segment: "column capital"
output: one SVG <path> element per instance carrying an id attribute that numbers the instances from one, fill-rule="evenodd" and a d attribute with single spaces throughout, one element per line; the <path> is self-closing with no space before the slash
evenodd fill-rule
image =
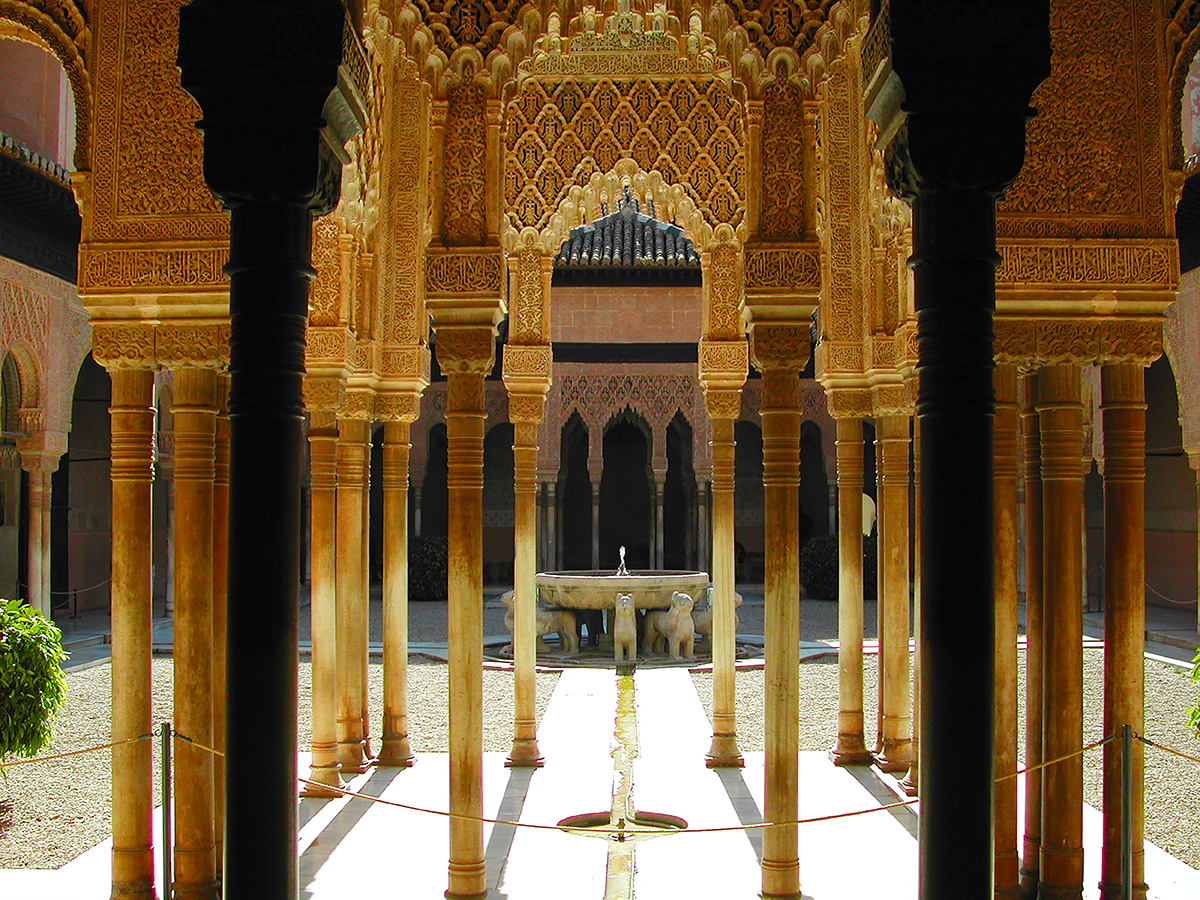
<path id="1" fill-rule="evenodd" d="M 52 473 L 57 470 L 60 459 L 68 450 L 68 437 L 65 433 L 42 431 L 32 433 L 27 437 L 19 438 L 17 442 L 17 451 L 20 457 L 21 468 L 29 473 L 40 472 Z"/>
<path id="2" fill-rule="evenodd" d="M 763 372 L 770 370 L 789 370 L 798 372 L 806 366 L 810 355 L 810 330 L 807 323 L 785 323 L 765 322 L 751 324 L 749 349 L 750 357 L 756 367 Z"/>
<path id="3" fill-rule="evenodd" d="M 728 390 L 739 391 L 746 381 L 749 365 L 749 345 L 744 339 L 730 340 L 716 340 L 702 339 L 699 343 L 699 380 L 706 390 Z"/>
<path id="4" fill-rule="evenodd" d="M 378 392 L 375 397 L 375 418 L 387 422 L 398 422 L 410 424 L 419 418 L 421 391 L 389 391 Z"/>
<path id="5" fill-rule="evenodd" d="M 515 424 L 530 425 L 537 425 L 541 423 L 543 417 L 545 405 L 545 394 L 538 392 L 516 392 L 510 391 L 509 400 L 509 421 Z"/>
<path id="6" fill-rule="evenodd" d="M 438 364 L 442 371 L 448 375 L 463 375 L 467 374 L 486 375 L 494 367 L 496 330 L 494 326 L 481 324 L 463 325 L 437 325 L 435 335 L 435 352 Z"/>
<path id="7" fill-rule="evenodd" d="M 368 388 L 347 388 L 342 405 L 338 412 L 338 418 L 345 419 L 361 420 L 370 422 L 375 420 L 375 392 Z"/>
<path id="8" fill-rule="evenodd" d="M 518 344 L 510 343 L 505 345 L 502 354 L 502 373 L 504 382 L 510 394 L 519 393 L 539 393 L 543 395 L 548 392 L 551 382 L 552 360 L 552 349 L 550 343 L 526 344 Z"/>
<path id="9" fill-rule="evenodd" d="M 703 394 L 708 415 L 711 419 L 736 420 L 740 418 L 742 403 L 741 389 L 706 389 Z"/>

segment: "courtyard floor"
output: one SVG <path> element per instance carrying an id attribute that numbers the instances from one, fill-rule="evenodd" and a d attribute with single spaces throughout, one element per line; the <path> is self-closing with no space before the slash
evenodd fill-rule
<path id="1" fill-rule="evenodd" d="M 754 898 L 759 890 L 760 831 L 740 828 L 762 820 L 762 670 L 749 662 L 738 673 L 739 732 L 746 769 L 711 771 L 702 764 L 710 735 L 711 675 L 682 668 L 640 669 L 635 678 L 638 736 L 632 795 L 637 809 L 680 816 L 693 828 L 734 827 L 739 831 L 665 836 L 636 844 L 635 894 L 643 900 L 672 900 L 677 897 Z M 503 764 L 511 729 L 511 673 L 501 670 L 485 671 L 485 817 L 552 826 L 565 816 L 609 810 L 612 802 L 616 678 L 612 669 L 573 669 L 538 675 L 542 770 L 509 770 Z M 0 820 L 0 899 L 37 896 L 46 900 L 108 900 L 107 754 L 73 756 L 70 768 L 44 773 L 53 764 L 24 766 L 9 773 L 6 810 Z M 438 898 L 446 888 L 447 829 L 442 818 L 353 798 L 331 801 L 301 800 L 301 896 L 307 900 L 386 894 Z M 800 826 L 801 883 L 808 898 L 916 897 L 916 806 Z M 808 662 L 800 666 L 803 704 L 800 767 L 800 818 L 864 809 L 897 802 L 893 779 L 872 768 L 836 769 L 825 758 L 836 727 L 836 668 L 830 627 L 836 606 L 803 603 Z M 604 840 L 508 825 L 485 826 L 489 884 L 492 899 L 603 898 L 609 849 Z M 411 728 L 419 759 L 412 770 L 373 769 L 350 785 L 358 793 L 432 810 L 446 809 L 445 666 L 413 657 L 410 682 Z M 1147 749 L 1147 834 L 1193 866 L 1200 857 L 1200 767 Z M 1181 704 L 1196 693 L 1179 662 L 1184 651 L 1147 658 L 1147 735 L 1195 754 L 1200 746 L 1177 721 Z M 108 665 L 101 660 L 69 674 L 73 694 L 55 751 L 102 743 L 107 734 Z M 1156 847 L 1148 846 L 1146 866 L 1151 899 L 1193 900 L 1200 895 L 1200 873 Z M 1085 652 L 1089 735 L 1095 731 L 1101 646 L 1093 639 Z M 1086 806 L 1088 885 L 1098 882 L 1099 813 Z M 170 659 L 155 659 L 156 718 L 169 717 Z M 414 645 L 437 636 L 438 603 L 415 609 Z M 748 591 L 738 631 L 745 635 L 762 616 L 758 599 Z M 875 658 L 867 655 L 866 669 L 868 733 L 874 720 Z M 1086 767 L 1088 802 L 1097 802 L 1098 751 L 1090 753 Z M 307 704 L 302 702 L 301 747 L 307 742 Z M 373 693 L 378 694 L 380 665 L 371 665 Z"/>

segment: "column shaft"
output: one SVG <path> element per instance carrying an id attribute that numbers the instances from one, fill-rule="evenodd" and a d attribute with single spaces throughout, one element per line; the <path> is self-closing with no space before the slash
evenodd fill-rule
<path id="1" fill-rule="evenodd" d="M 665 525 L 664 512 L 666 471 L 655 471 L 653 478 L 654 504 L 654 523 L 653 546 L 654 553 L 653 568 L 665 569 L 664 552 L 664 539 Z"/>
<path id="2" fill-rule="evenodd" d="M 1044 645 L 1042 583 L 1043 554 L 1042 543 L 1042 521 L 1043 511 L 1041 469 L 1040 432 L 1036 403 L 1038 390 L 1036 373 L 1024 377 L 1022 414 L 1025 491 L 1025 623 L 1026 629 L 1025 766 L 1038 766 L 1043 758 L 1043 677 Z M 1030 900 L 1037 895 L 1040 869 L 1042 770 L 1038 769 L 1025 775 L 1025 814 L 1021 879 L 1022 895 Z"/>
<path id="3" fill-rule="evenodd" d="M 483 373 L 448 373 L 447 436 L 448 452 L 449 636 L 450 813 L 475 818 L 482 815 L 482 505 L 483 476 L 484 396 Z M 480 822 L 456 817 L 450 821 L 449 899 L 482 898 L 486 896 L 483 826 Z"/>
<path id="4" fill-rule="evenodd" d="M 174 372 L 175 532 L 174 719 L 177 733 L 203 745 L 212 747 L 212 580 L 213 496 L 217 375 L 214 369 L 182 368 Z M 175 895 L 182 898 L 216 898 L 213 778 L 213 756 L 183 739 L 174 743 L 176 785 L 174 798 L 175 824 Z"/>
<path id="5" fill-rule="evenodd" d="M 408 644 L 408 522 L 407 509 L 410 443 L 410 424 L 406 420 L 385 423 L 382 466 L 383 516 L 383 662 L 384 700 L 382 741 L 379 759 L 381 765 L 406 767 L 412 765 L 415 759 L 409 740 L 406 691 Z"/>
<path id="6" fill-rule="evenodd" d="M 38 459 L 38 464 L 27 469 L 28 487 L 27 589 L 25 598 L 28 604 L 50 619 L 52 608 L 52 599 L 49 589 L 50 566 L 49 562 L 50 548 L 49 532 L 51 492 L 50 472 Z"/>
<path id="7" fill-rule="evenodd" d="M 838 641 L 839 708 L 837 742 L 830 755 L 835 765 L 864 765 L 874 761 L 865 744 L 863 704 L 863 553 L 862 512 L 863 458 L 862 425 L 858 418 L 838 418 L 836 425 L 837 430 L 838 550 Z"/>
<path id="8" fill-rule="evenodd" d="M 799 444 L 801 420 L 798 371 L 780 368 L 763 370 L 763 460 L 765 555 L 764 614 L 766 670 L 764 711 L 765 753 L 765 820 L 789 823 L 797 818 L 798 767 L 799 563 Z M 783 825 L 766 829 L 763 837 L 762 898 L 799 898 L 798 826 Z"/>
<path id="9" fill-rule="evenodd" d="M 337 650 L 337 489 L 338 429 L 334 412 L 313 411 L 308 433 L 310 464 L 310 613 L 312 688 L 312 732 L 310 782 L 302 789 L 305 796 L 334 797 L 342 783 L 339 772 Z"/>
<path id="10" fill-rule="evenodd" d="M 338 759 L 343 773 L 361 773 L 367 765 L 366 729 L 363 717 L 366 693 L 363 665 L 368 649 L 368 601 L 360 551 L 364 516 L 364 487 L 368 477 L 370 445 L 369 425 L 366 421 L 344 419 L 339 422 L 340 433 L 337 454 L 337 545 L 340 550 L 336 563 L 336 673 L 338 704 Z"/>
<path id="11" fill-rule="evenodd" d="M 913 638 L 912 721 L 913 734 L 911 748 L 911 761 L 908 772 L 899 782 L 908 797 L 917 796 L 919 788 L 919 735 L 921 724 L 921 663 L 922 645 L 919 627 Z M 921 591 L 921 520 L 919 514 L 914 517 L 912 539 L 913 557 L 918 563 L 912 572 L 913 584 L 913 620 L 920 623 L 922 602 Z M 914 501 L 918 513 L 921 507 L 921 479 L 920 418 L 913 418 L 913 489 Z"/>
<path id="12" fill-rule="evenodd" d="M 226 711 L 227 691 L 228 591 L 230 439 L 230 423 L 227 406 L 228 377 L 221 375 L 218 386 L 218 408 L 215 426 L 214 449 L 212 567 L 212 597 L 213 747 L 224 754 L 226 746 L 227 715 Z M 217 874 L 222 873 L 224 864 L 225 788 L 225 760 L 223 756 L 214 758 L 214 824 Z"/>
<path id="13" fill-rule="evenodd" d="M 1056 536 L 1043 544 L 1044 627 L 1043 694 L 1044 759 L 1055 759 L 1077 752 L 1082 745 L 1082 514 L 1084 491 L 1081 461 L 1083 417 L 1079 367 L 1069 363 L 1045 366 L 1039 374 L 1038 410 L 1040 422 L 1043 494 L 1043 534 Z M 1039 896 L 1045 900 L 1078 900 L 1082 894 L 1083 868 L 1082 829 L 1082 759 L 1076 755 L 1043 770 L 1043 807 Z"/>
<path id="14" fill-rule="evenodd" d="M 1145 404 L 1144 373 L 1139 363 L 1105 365 L 1101 371 L 1102 408 L 1104 436 L 1105 546 L 1105 656 L 1104 735 L 1118 735 L 1126 724 L 1137 734 L 1143 733 L 1145 592 Z M 1117 740 L 1104 745 L 1103 794 L 1104 834 L 1101 891 L 1105 900 L 1125 897 L 1121 852 L 1122 814 L 1122 743 Z M 1135 739 L 1132 745 L 1132 896 L 1144 899 L 1147 891 L 1144 875 L 1144 791 L 1143 744 Z"/>
<path id="15" fill-rule="evenodd" d="M 514 741 L 507 763 L 511 766 L 540 766 L 543 762 L 537 743 L 535 679 L 536 653 L 536 535 L 537 439 L 538 422 L 528 415 L 518 418 L 512 411 L 515 404 L 510 404 L 510 416 L 514 421 L 514 611 L 513 650 L 515 667 L 514 680 Z M 533 405 L 540 407 L 542 400 L 539 396 Z M 525 397 L 520 397 L 521 405 L 528 405 Z"/>
<path id="16" fill-rule="evenodd" d="M 1016 898 L 1020 895 L 1017 808 L 1017 651 L 1018 573 L 1017 438 L 1018 418 L 1016 366 L 1000 364 L 995 371 L 996 410 L 993 442 L 995 556 L 995 710 L 995 771 L 997 777 L 1010 776 L 997 782 L 995 789 L 995 898 Z"/>
<path id="17" fill-rule="evenodd" d="M 599 534 L 600 510 L 600 476 L 596 475 L 591 481 L 592 513 L 591 526 L 591 547 L 592 569 L 600 569 L 600 538 Z"/>
<path id="18" fill-rule="evenodd" d="M 880 449 L 880 541 L 878 558 L 882 573 L 882 590 L 879 597 L 882 683 L 880 702 L 882 721 L 882 746 L 875 760 L 884 772 L 905 772 L 910 765 L 912 728 L 909 653 L 910 616 L 909 541 L 909 474 L 910 420 L 908 416 L 890 415 L 878 419 L 876 444 Z"/>
<path id="19" fill-rule="evenodd" d="M 983 191 L 947 189 L 920 193 L 914 203 L 914 274 L 918 316 L 920 451 L 922 462 L 921 521 L 921 681 L 919 898 L 929 900 L 958 896 L 985 897 L 993 891 L 993 664 L 990 653 L 978 652 L 993 642 L 992 406 L 993 402 L 994 199 Z"/>
<path id="20" fill-rule="evenodd" d="M 737 744 L 737 729 L 735 691 L 735 649 L 734 509 L 735 454 L 734 419 L 713 417 L 712 421 L 713 497 L 712 545 L 714 549 L 712 563 L 712 628 L 710 639 L 713 668 L 713 738 L 705 763 L 710 767 L 742 767 L 744 761 Z"/>
<path id="21" fill-rule="evenodd" d="M 150 370 L 113 369 L 111 406 L 112 556 L 112 684 L 122 686 L 112 694 L 112 741 L 134 740 L 151 732 L 151 634 L 152 612 L 151 555 L 151 487 L 153 476 L 153 374 Z M 112 748 L 112 897 L 151 900 L 155 897 L 152 843 L 153 774 L 152 767 L 153 742 L 149 739 Z"/>

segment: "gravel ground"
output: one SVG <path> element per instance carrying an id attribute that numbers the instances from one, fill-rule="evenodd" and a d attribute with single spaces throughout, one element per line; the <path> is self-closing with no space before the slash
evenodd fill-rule
<path id="1" fill-rule="evenodd" d="M 1200 868 L 1200 765 L 1147 746 L 1145 750 L 1145 837 L 1194 868 Z M 1145 664 L 1146 694 L 1144 735 L 1158 743 L 1200 757 L 1200 743 L 1186 725 L 1186 710 L 1196 702 L 1195 687 L 1185 670 L 1148 659 Z M 800 695 L 803 712 L 800 723 L 800 749 L 827 751 L 836 741 L 837 687 L 836 658 L 802 664 L 800 671 Z M 763 706 L 764 672 L 760 669 L 739 669 L 736 679 L 739 743 L 743 752 L 763 750 Z M 1100 648 L 1084 650 L 1085 705 L 1084 742 L 1090 743 L 1102 737 L 1103 652 Z M 875 735 L 877 656 L 864 657 L 864 713 L 869 746 Z M 1098 809 L 1101 803 L 1102 750 L 1098 748 L 1085 755 L 1084 801 Z M 692 677 L 705 708 L 711 716 L 712 674 L 696 672 Z M 1024 695 L 1025 669 L 1023 652 L 1019 658 L 1019 697 Z M 1023 759 L 1024 734 L 1022 701 L 1020 716 L 1022 726 L 1019 741 Z"/>
<path id="2" fill-rule="evenodd" d="M 7 780 L 0 780 L 0 868 L 57 868 L 110 835 L 111 752 L 98 751 L 48 763 L 22 766 L 9 770 Z M 68 674 L 68 701 L 56 724 L 54 745 L 42 756 L 104 744 L 110 740 L 111 666 L 104 664 Z M 412 656 L 408 671 L 410 736 L 415 753 L 448 751 L 448 725 L 445 711 L 448 693 L 447 667 Z M 511 748 L 512 710 L 512 672 L 487 670 L 483 672 L 484 722 L 484 750 L 505 752 Z M 172 661 L 166 657 L 153 659 L 153 717 L 156 724 L 171 717 Z M 300 748 L 311 742 L 311 666 L 300 664 Z M 373 736 L 381 733 L 382 703 L 382 664 L 372 663 L 369 668 L 369 688 Z M 537 709 L 540 720 L 558 677 L 555 673 L 538 673 L 536 680 Z M 155 750 L 155 783 L 157 792 L 160 754 Z M 377 738 L 371 748 L 378 750 Z"/>

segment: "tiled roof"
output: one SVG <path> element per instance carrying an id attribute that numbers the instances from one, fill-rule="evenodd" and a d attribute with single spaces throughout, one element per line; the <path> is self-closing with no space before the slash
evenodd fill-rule
<path id="1" fill-rule="evenodd" d="M 648 215 L 641 213 L 639 201 L 627 186 L 615 212 L 607 213 L 607 204 L 602 204 L 600 218 L 592 224 L 573 229 L 568 240 L 564 242 L 555 260 L 556 268 L 573 268 L 609 266 L 640 267 L 682 267 L 699 268 L 701 256 L 679 226 L 658 221 L 654 216 L 653 200 L 648 201 Z"/>

